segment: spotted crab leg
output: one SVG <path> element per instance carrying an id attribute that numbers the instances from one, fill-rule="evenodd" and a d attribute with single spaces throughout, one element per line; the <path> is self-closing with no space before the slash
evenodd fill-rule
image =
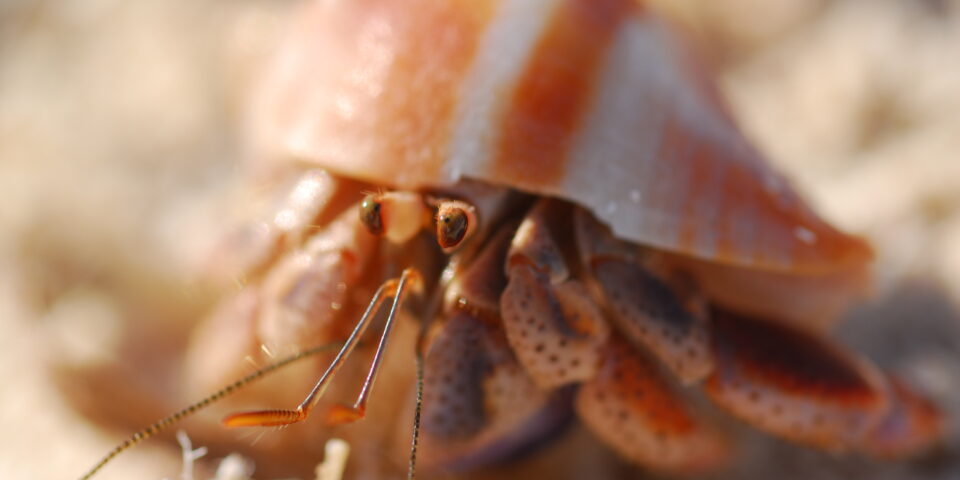
<path id="1" fill-rule="evenodd" d="M 384 347 L 400 305 L 410 283 L 419 286 L 420 281 L 419 276 L 413 269 L 406 269 L 399 278 L 386 281 L 377 291 L 363 315 L 339 352 L 304 400 L 293 410 L 276 409 L 245 412 L 230 415 L 223 420 L 224 425 L 230 427 L 271 426 L 292 424 L 306 419 L 350 354 L 356 346 L 382 304 L 388 297 L 394 299 L 373 361 L 357 401 L 352 407 L 339 406 L 331 410 L 329 419 L 338 423 L 353 421 L 363 417 L 366 401 L 376 377 L 376 373 L 381 361 Z"/>
<path id="2" fill-rule="evenodd" d="M 610 329 L 600 310 L 592 301 L 585 286 L 579 280 L 573 279 L 564 255 L 549 228 L 552 214 L 557 213 L 554 204 L 548 201 L 540 201 L 522 222 L 512 241 L 505 266 L 509 281 L 500 301 L 504 327 L 508 339 L 521 364 L 541 388 L 548 389 L 591 378 L 596 372 L 600 359 L 600 348 L 610 335 Z"/>
<path id="3" fill-rule="evenodd" d="M 505 226 L 487 242 L 482 250 L 447 288 L 443 310 L 430 333 L 424 361 L 423 413 L 421 420 L 422 461 L 429 468 L 464 469 L 497 461 L 550 435 L 569 418 L 569 392 L 550 392 L 538 388 L 519 363 L 507 341 L 500 317 L 498 301 L 505 284 L 502 266 L 514 229 Z"/>
<path id="4" fill-rule="evenodd" d="M 693 473 L 715 470 L 729 458 L 728 440 L 697 416 L 676 387 L 672 385 L 657 362 L 644 353 L 635 351 L 624 340 L 613 338 L 604 349 L 602 362 L 596 377 L 583 384 L 576 397 L 576 410 L 580 418 L 594 433 L 623 457 L 653 469 L 675 473 Z"/>
<path id="5" fill-rule="evenodd" d="M 882 456 L 902 456 L 921 449 L 939 438 L 941 423 L 939 411 L 927 401 L 883 373 L 869 362 L 832 344 L 818 335 L 787 324 L 723 311 L 714 311 L 712 348 L 717 368 L 705 384 L 707 395 L 717 404 L 759 429 L 797 442 L 833 451 L 860 450 Z"/>
<path id="6" fill-rule="evenodd" d="M 577 413 L 589 429 L 626 458 L 654 469 L 676 472 L 692 472 L 712 469 L 727 458 L 726 442 L 709 424 L 697 417 L 680 391 L 672 385 L 656 362 L 622 339 L 607 323 L 609 317 L 595 301 L 592 293 L 575 275 L 590 277 L 590 272 L 579 266 L 578 253 L 572 250 L 574 226 L 570 221 L 571 207 L 551 201 L 541 201 L 527 215 L 512 242 L 506 265 L 509 283 L 501 298 L 504 329 L 520 362 L 538 385 L 550 388 L 572 381 L 582 382 L 575 401 Z M 661 310 L 665 301 L 654 295 L 654 306 Z"/>
<path id="7" fill-rule="evenodd" d="M 705 300 L 685 284 L 682 277 L 671 276 L 669 271 L 658 271 L 641 257 L 636 248 L 615 240 L 604 227 L 583 210 L 577 209 L 573 216 L 577 240 L 587 279 L 598 303 L 605 306 L 609 317 L 631 342 L 646 348 L 686 384 L 702 380 L 713 368 L 709 353 L 708 313 Z"/>
<path id="8" fill-rule="evenodd" d="M 569 415 L 569 392 L 550 392 L 539 389 L 516 360 L 499 326 L 486 322 L 465 310 L 451 312 L 442 320 L 426 352 L 424 372 L 423 411 L 421 422 L 422 459 L 427 468 L 466 469 L 502 460 L 513 453 L 548 437 L 562 425 Z"/>
<path id="9" fill-rule="evenodd" d="M 885 417 L 863 442 L 860 448 L 864 451 L 875 456 L 885 458 L 895 458 L 908 456 L 923 451 L 942 438 L 946 430 L 944 414 L 931 401 L 913 391 L 903 381 L 888 375 L 891 391 L 892 406 Z"/>
<path id="10" fill-rule="evenodd" d="M 705 379 L 705 390 L 714 403 L 758 429 L 800 443 L 835 451 L 858 449 L 883 456 L 904 455 L 921 449 L 937 438 L 941 427 L 937 410 L 926 400 L 890 379 L 869 362 L 833 344 L 812 329 L 803 329 L 790 322 L 739 313 L 716 307 L 706 308 L 706 302 L 683 283 L 686 262 L 672 262 L 660 256 L 642 257 L 643 253 L 615 240 L 604 227 L 583 211 L 575 215 L 578 240 L 593 290 L 606 306 L 610 317 L 631 342 L 645 346 L 655 357 L 687 383 Z"/>
<path id="11" fill-rule="evenodd" d="M 760 319 L 716 310 L 714 314 L 712 347 L 717 369 L 705 383 L 706 391 L 712 400 L 738 417 L 765 431 L 796 441 L 833 450 L 844 450 L 855 444 L 876 425 L 890 406 L 885 379 L 873 366 L 841 351 L 821 338 L 792 327 Z"/>

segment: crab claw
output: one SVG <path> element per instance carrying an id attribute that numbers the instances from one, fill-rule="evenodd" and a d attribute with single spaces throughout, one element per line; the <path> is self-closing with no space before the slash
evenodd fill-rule
<path id="1" fill-rule="evenodd" d="M 558 241 L 561 237 L 550 230 L 551 216 L 562 212 L 551 202 L 541 201 L 522 222 L 514 237 L 507 257 L 506 268 L 509 281 L 501 297 L 500 305 L 505 332 L 518 360 L 538 386 L 545 389 L 554 388 L 591 378 L 595 373 L 599 360 L 599 350 L 610 335 L 610 329 L 600 309 L 594 302 L 584 284 L 572 278 Z"/>

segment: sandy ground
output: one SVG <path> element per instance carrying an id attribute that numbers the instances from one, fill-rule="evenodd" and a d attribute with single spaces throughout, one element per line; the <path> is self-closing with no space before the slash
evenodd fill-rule
<path id="1" fill-rule="evenodd" d="M 198 258 L 229 216 L 244 210 L 237 193 L 242 173 L 238 110 L 290 2 L 236 1 L 7 0 L 0 3 L 0 334 L 0 479 L 67 478 L 77 476 L 126 435 L 183 401 L 182 352 L 190 326 L 214 303 L 216 290 L 196 277 Z M 941 449 L 915 462 L 886 463 L 812 452 L 747 432 L 733 468 L 708 478 L 753 479 L 956 479 L 960 471 L 960 261 L 960 61 L 960 2 L 954 1 L 684 0 L 663 3 L 702 37 L 733 106 L 747 131 L 832 221 L 868 236 L 877 247 L 876 296 L 853 311 L 838 332 L 839 339 L 907 377 L 952 412 L 951 433 Z M 621 463 L 577 427 L 535 456 L 486 474 L 509 476 L 636 478 L 644 474 Z M 180 452 L 171 434 L 124 454 L 101 478 L 173 478 L 180 474 Z M 199 439 L 214 444 L 197 477 L 206 478 L 226 452 L 248 448 L 256 438 L 229 433 Z M 291 474 L 258 457 L 259 478 L 280 478 Z M 285 434 L 271 431 L 264 443 Z"/>

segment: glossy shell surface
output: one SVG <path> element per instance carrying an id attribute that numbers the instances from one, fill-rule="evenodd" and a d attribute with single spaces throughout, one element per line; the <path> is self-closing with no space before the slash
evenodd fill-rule
<path id="1" fill-rule="evenodd" d="M 672 26 L 641 3 L 627 0 L 569 1 L 538 0 L 460 1 L 343 0 L 312 3 L 298 18 L 252 112 L 256 157 L 294 159 L 377 184 L 406 189 L 447 186 L 465 177 L 534 193 L 565 198 L 588 208 L 622 239 L 724 264 L 792 274 L 826 274 L 860 269 L 872 257 L 867 244 L 839 231 L 818 217 L 740 133 L 688 47 L 674 34 Z"/>

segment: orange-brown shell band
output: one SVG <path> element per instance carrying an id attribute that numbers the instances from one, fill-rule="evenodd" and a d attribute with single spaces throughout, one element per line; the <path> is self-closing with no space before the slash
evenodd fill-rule
<path id="1" fill-rule="evenodd" d="M 567 0 L 555 11 L 533 51 L 513 93 L 501 125 L 502 135 L 494 153 L 494 174 L 521 184 L 556 184 L 562 180 L 569 151 L 592 101 L 600 66 L 615 37 L 618 28 L 632 11 L 633 2 L 626 0 Z"/>

